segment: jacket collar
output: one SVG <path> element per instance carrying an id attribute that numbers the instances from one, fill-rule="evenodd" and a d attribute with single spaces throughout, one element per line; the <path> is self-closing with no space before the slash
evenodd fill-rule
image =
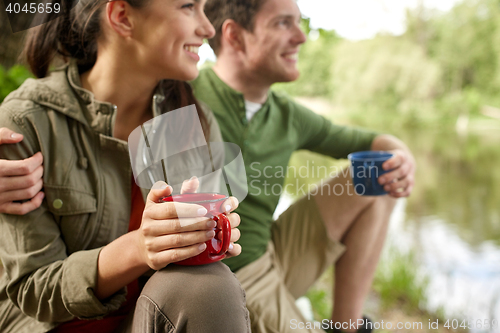
<path id="1" fill-rule="evenodd" d="M 38 104 L 59 112 L 84 124 L 105 135 L 112 136 L 116 114 L 116 106 L 111 103 L 96 100 L 93 93 L 85 89 L 81 85 L 80 76 L 77 64 L 75 60 L 70 60 L 69 63 L 53 71 L 48 77 L 36 80 L 32 79 L 27 79 L 20 88 L 10 94 L 4 101 L 15 99 L 30 100 Z M 165 99 L 158 86 L 154 95 L 154 99 L 152 105 L 155 106 L 157 99 Z M 160 110 L 153 106 L 153 116 L 161 114 Z"/>

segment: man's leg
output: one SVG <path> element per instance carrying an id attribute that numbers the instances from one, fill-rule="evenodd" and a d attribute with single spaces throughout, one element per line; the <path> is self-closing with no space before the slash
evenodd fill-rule
<path id="1" fill-rule="evenodd" d="M 334 309 L 332 316 L 333 322 L 345 322 L 354 321 L 362 318 L 362 311 L 365 299 L 370 289 L 375 271 L 387 232 L 389 218 L 396 202 L 394 198 L 387 196 L 358 196 L 355 192 L 349 172 L 345 170 L 342 174 L 320 187 L 314 197 L 328 232 L 330 238 L 335 241 L 339 241 L 346 246 L 346 251 L 335 264 Z"/>
<path id="2" fill-rule="evenodd" d="M 312 198 L 305 197 L 292 204 L 273 224 L 271 230 L 272 238 L 267 250 L 260 258 L 239 270 L 236 274 L 246 292 L 247 298 L 247 306 L 250 313 L 253 333 L 287 332 L 316 333 L 324 332 L 322 323 L 308 323 L 294 302 L 297 298 L 304 295 L 325 270 L 333 264 L 345 250 L 343 245 L 330 239 L 315 202 Z"/>

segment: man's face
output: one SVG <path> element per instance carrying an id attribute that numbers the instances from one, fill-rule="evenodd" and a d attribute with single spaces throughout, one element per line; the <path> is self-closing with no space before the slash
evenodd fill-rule
<path id="1" fill-rule="evenodd" d="M 245 51 L 250 69 L 253 73 L 258 75 L 261 80 L 271 84 L 277 82 L 287 82 L 296 80 L 299 76 L 299 72 L 297 68 L 298 53 L 300 45 L 306 41 L 306 37 L 300 28 L 300 23 L 301 15 L 295 0 L 266 0 L 262 7 L 255 17 L 254 28 L 253 32 L 244 31 L 243 36 L 245 44 Z"/>

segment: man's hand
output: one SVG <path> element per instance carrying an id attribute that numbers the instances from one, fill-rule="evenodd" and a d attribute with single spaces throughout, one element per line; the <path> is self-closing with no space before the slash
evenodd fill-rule
<path id="1" fill-rule="evenodd" d="M 402 197 L 406 197 L 410 195 L 414 186 L 414 180 L 416 165 L 414 157 L 407 151 L 400 149 L 390 150 L 394 155 L 391 159 L 387 160 L 382 166 L 384 170 L 393 170 L 379 177 L 379 183 L 384 186 L 384 190 L 388 192 L 392 196 L 397 198 Z"/>
<path id="2" fill-rule="evenodd" d="M 43 155 L 39 152 L 31 157 L 24 160 L 16 161 L 4 160 L 0 159 L 0 213 L 20 215 L 24 215 L 34 210 L 40 206 L 45 195 L 41 190 L 43 186 L 43 182 L 42 178 L 43 174 Z M 7 128 L 2 127 L 0 130 L 0 144 L 11 144 L 20 142 L 24 137 L 20 134 L 16 133 Z M 14 201 L 30 200 L 25 202 L 14 202 Z"/>
<path id="3" fill-rule="evenodd" d="M 385 162 L 382 166 L 384 170 L 391 170 L 391 171 L 379 177 L 378 181 L 390 195 L 397 198 L 402 197 L 408 197 L 412 192 L 415 182 L 416 161 L 409 149 L 404 143 L 395 137 L 390 135 L 378 135 L 372 143 L 372 150 L 382 150 L 390 152 L 394 154 L 394 156 Z"/>

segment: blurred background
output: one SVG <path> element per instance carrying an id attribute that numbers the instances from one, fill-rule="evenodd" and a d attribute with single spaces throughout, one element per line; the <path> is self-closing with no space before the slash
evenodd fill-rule
<path id="1" fill-rule="evenodd" d="M 400 200 L 392 219 L 388 238 L 365 311 L 377 321 L 420 321 L 425 323 L 439 319 L 441 331 L 500 332 L 500 217 L 500 0 L 297 0 L 304 17 L 302 24 L 309 41 L 301 48 L 299 66 L 302 74 L 299 80 L 293 83 L 275 85 L 274 89 L 282 90 L 313 110 L 337 123 L 370 128 L 398 136 L 410 146 L 417 160 L 417 184 L 411 197 Z M 0 101 L 28 77 L 29 73 L 22 65 L 16 65 L 23 33 L 12 34 L 3 13 L 0 22 Z M 332 271 L 328 271 L 307 295 L 312 305 L 312 316 L 318 320 L 329 317 L 332 309 Z M 347 166 L 346 161 L 339 161 L 302 151 L 294 154 L 291 166 Z M 293 174 L 288 177 L 290 193 L 283 193 L 276 216 L 296 199 L 294 186 L 318 183 L 322 178 L 293 178 Z M 208 66 L 215 58 L 207 44 L 201 48 L 202 66 Z M 469 327 L 463 320 L 473 320 L 474 328 Z M 497 328 L 490 328 L 495 320 Z"/>
<path id="2" fill-rule="evenodd" d="M 500 0 L 297 0 L 304 17 L 303 26 L 309 41 L 302 47 L 299 59 L 301 78 L 293 83 L 275 85 L 274 89 L 283 90 L 300 102 L 337 123 L 370 128 L 398 136 L 410 146 L 417 160 L 417 184 L 411 197 L 400 200 L 392 219 L 388 238 L 365 311 L 378 320 L 397 322 L 439 320 L 441 331 L 500 332 L 500 179 Z M 315 319 L 329 318 L 331 312 L 332 274 L 329 270 L 307 296 L 311 301 Z M 309 166 L 311 175 L 318 166 L 347 166 L 347 161 L 338 161 L 308 152 L 298 152 L 292 157 L 291 166 Z M 275 216 L 285 210 L 294 200 L 295 186 L 317 183 L 322 178 L 295 179 L 293 172 L 288 178 L 290 193 L 284 193 Z M 206 45 L 202 56 L 210 62 L 216 59 Z M 497 328 L 490 327 L 493 320 Z"/>

